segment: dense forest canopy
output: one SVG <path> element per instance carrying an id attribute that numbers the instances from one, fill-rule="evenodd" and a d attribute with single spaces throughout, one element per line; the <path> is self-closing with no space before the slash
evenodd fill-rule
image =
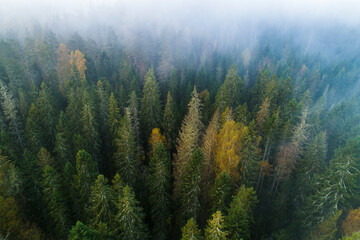
<path id="1" fill-rule="evenodd" d="M 248 20 L 235 26 L 217 24 L 212 31 L 200 25 L 190 27 L 140 23 L 129 26 L 123 23 L 68 26 L 55 17 L 48 23 L 38 22 L 15 28 L 0 26 L 0 239 L 263 239 L 360 239 L 360 57 L 360 30 L 353 25 L 335 22 L 325 26 L 322 22 L 284 25 L 255 20 L 247 27 Z"/>

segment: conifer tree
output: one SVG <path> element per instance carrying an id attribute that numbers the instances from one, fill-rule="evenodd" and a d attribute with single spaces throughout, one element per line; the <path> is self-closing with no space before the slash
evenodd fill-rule
<path id="1" fill-rule="evenodd" d="M 141 101 L 141 120 L 143 128 L 143 134 L 147 140 L 150 133 L 153 128 L 160 127 L 161 111 L 160 95 L 158 83 L 156 81 L 154 73 L 152 69 L 149 69 L 144 79 L 143 95 Z"/>
<path id="2" fill-rule="evenodd" d="M 173 98 L 170 92 L 171 91 L 168 91 L 164 113 L 162 121 L 162 125 L 164 133 L 164 135 L 168 144 L 169 144 L 170 150 L 175 146 L 175 142 L 176 134 L 175 130 L 176 124 L 175 105 Z"/>
<path id="3" fill-rule="evenodd" d="M 139 122 L 138 99 L 135 91 L 134 91 L 130 94 L 130 98 L 128 104 L 128 109 L 130 116 L 131 121 L 131 125 L 135 134 L 137 142 L 137 144 L 140 144 L 140 129 Z"/>
<path id="4" fill-rule="evenodd" d="M 76 225 L 72 227 L 72 228 L 69 234 L 68 240 L 98 240 L 100 235 L 98 231 L 93 229 L 79 221 L 77 221 Z"/>
<path id="5" fill-rule="evenodd" d="M 208 221 L 208 225 L 205 230 L 205 239 L 208 240 L 226 240 L 227 238 L 228 233 L 224 228 L 224 218 L 222 215 L 221 211 L 217 211 L 212 215 L 212 219 L 209 219 Z"/>
<path id="6" fill-rule="evenodd" d="M 69 211 L 68 211 L 66 199 L 64 195 L 64 190 L 61 181 L 61 176 L 57 173 L 55 169 L 48 165 L 47 165 L 43 171 L 42 180 L 42 190 L 48 210 L 54 224 L 57 238 L 63 238 L 66 236 L 69 229 Z"/>
<path id="7" fill-rule="evenodd" d="M 122 194 L 118 196 L 118 199 L 116 203 L 117 213 L 115 218 L 117 229 L 117 233 L 120 239 L 129 240 L 143 240 L 148 238 L 147 227 L 144 221 L 144 214 L 142 209 L 139 205 L 139 202 L 135 199 L 135 195 L 131 188 L 127 185 L 122 189 Z"/>
<path id="8" fill-rule="evenodd" d="M 139 175 L 140 159 L 138 147 L 135 134 L 131 125 L 131 121 L 130 116 L 128 109 L 126 109 L 126 114 L 122 120 L 120 129 L 118 130 L 117 137 L 115 140 L 115 151 L 113 157 L 118 172 L 125 182 L 127 184 L 136 190 L 137 186 Z"/>
<path id="9" fill-rule="evenodd" d="M 24 147 L 24 143 L 22 133 L 23 128 L 20 121 L 18 111 L 16 107 L 16 102 L 11 92 L 9 92 L 7 87 L 4 82 L 0 79 L 0 84 L 1 104 L 5 117 L 6 120 L 10 131 L 22 149 Z"/>
<path id="10" fill-rule="evenodd" d="M 58 162 L 57 166 L 62 168 L 60 168 L 60 169 L 64 168 L 67 162 L 71 160 L 72 156 L 72 154 L 69 136 L 70 134 L 68 130 L 68 120 L 65 114 L 61 111 L 56 129 L 55 144 L 54 151 L 56 155 L 56 158 Z"/>
<path id="11" fill-rule="evenodd" d="M 98 175 L 97 179 L 96 179 L 94 184 L 91 188 L 91 192 L 89 198 L 89 206 L 87 211 L 89 217 L 89 221 L 94 227 L 101 222 L 104 223 L 110 223 L 113 217 L 115 211 L 115 207 L 113 204 L 115 200 L 115 195 L 113 191 L 109 185 L 107 179 L 102 175 Z"/>
<path id="12" fill-rule="evenodd" d="M 225 218 L 225 222 L 226 228 L 229 232 L 229 239 L 250 239 L 250 225 L 253 221 L 253 210 L 257 202 L 257 198 L 253 189 L 242 186 L 234 197 L 230 205 L 228 216 Z"/>
<path id="13" fill-rule="evenodd" d="M 185 167 L 184 172 L 182 176 L 183 179 L 181 183 L 180 190 L 180 209 L 181 215 L 183 220 L 191 218 L 197 219 L 199 215 L 200 207 L 201 187 L 202 175 L 204 160 L 203 154 L 200 148 L 197 148 L 193 153 L 191 159 Z"/>
<path id="14" fill-rule="evenodd" d="M 227 213 L 227 210 L 231 201 L 232 191 L 232 185 L 230 176 L 228 175 L 226 171 L 224 171 L 216 177 L 214 185 L 210 193 L 212 205 L 211 211 L 213 212 L 220 211 L 223 213 Z"/>
<path id="15" fill-rule="evenodd" d="M 174 158 L 174 176 L 175 180 L 174 185 L 174 193 L 177 197 L 179 193 L 179 187 L 182 183 L 183 179 L 182 176 L 185 167 L 192 158 L 192 154 L 196 148 L 200 146 L 201 135 L 202 131 L 203 125 L 201 121 L 201 105 L 199 97 L 195 86 L 194 88 L 191 100 L 189 104 L 189 109 L 187 114 L 184 119 L 179 135 L 177 142 L 177 152 Z"/>
<path id="16" fill-rule="evenodd" d="M 201 232 L 197 225 L 196 220 L 195 222 L 194 218 L 190 218 L 187 222 L 182 228 L 182 235 L 181 240 L 201 240 L 204 238 L 201 236 Z"/>
<path id="17" fill-rule="evenodd" d="M 38 104 L 37 102 L 39 113 L 39 117 L 41 121 L 40 123 L 42 128 L 41 135 L 43 142 L 43 146 L 48 149 L 52 149 L 55 139 L 57 119 L 58 119 L 56 102 L 50 90 L 45 83 L 42 83 L 41 88 L 38 99 L 37 98 Z"/>
<path id="18" fill-rule="evenodd" d="M 120 111 L 118 107 L 118 105 L 113 93 L 111 93 L 109 100 L 109 108 L 108 113 L 109 111 L 108 119 L 108 123 L 110 131 L 110 133 L 114 138 L 120 126 Z"/>
<path id="19" fill-rule="evenodd" d="M 95 117 L 93 104 L 92 104 L 91 100 L 87 94 L 87 92 L 85 92 L 82 101 L 83 105 L 81 113 L 81 119 L 80 121 L 82 125 L 82 130 L 81 132 L 83 137 L 85 141 L 85 149 L 90 153 L 91 153 L 94 159 L 96 158 L 99 150 L 99 144 L 98 135 Z"/>
<path id="20" fill-rule="evenodd" d="M 28 112 L 28 116 L 26 120 L 25 130 L 25 134 L 27 142 L 28 148 L 35 153 L 39 151 L 40 148 L 44 145 L 42 141 L 43 141 L 43 139 L 41 135 L 41 129 L 39 116 L 39 110 L 34 103 L 32 103 Z"/>
<path id="21" fill-rule="evenodd" d="M 82 150 L 77 153 L 76 160 L 76 175 L 74 176 L 75 184 L 75 189 L 77 193 L 77 198 L 75 199 L 76 203 L 76 207 L 78 219 L 84 219 L 84 213 L 90 194 L 91 190 L 91 186 L 92 186 L 97 175 L 96 167 L 95 163 L 91 157 L 91 155 L 84 150 Z"/>
<path id="22" fill-rule="evenodd" d="M 154 231 L 153 229 L 155 239 L 166 239 L 167 233 L 167 221 L 169 217 L 170 211 L 170 182 L 171 178 L 170 165 L 170 160 L 167 152 L 163 143 L 160 140 L 156 145 L 153 150 L 152 155 L 149 166 L 149 175 L 148 179 L 149 191 L 150 197 L 149 198 L 151 210 L 151 215 L 154 226 Z"/>
<path id="23" fill-rule="evenodd" d="M 243 81 L 238 75 L 238 70 L 236 65 L 235 64 L 230 67 L 226 76 L 225 82 L 221 85 L 216 96 L 216 105 L 220 112 L 222 112 L 228 107 L 234 108 L 237 107 L 244 97 L 244 85 Z"/>

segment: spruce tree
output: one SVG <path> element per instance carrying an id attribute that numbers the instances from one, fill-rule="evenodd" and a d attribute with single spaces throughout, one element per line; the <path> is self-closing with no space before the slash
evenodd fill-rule
<path id="1" fill-rule="evenodd" d="M 144 214 L 142 209 L 139 205 L 139 202 L 135 199 L 135 195 L 131 188 L 127 184 L 122 190 L 122 194 L 118 196 L 118 199 L 116 203 L 117 213 L 115 217 L 116 224 L 117 228 L 117 233 L 120 239 L 129 240 L 143 240 L 148 238 L 147 227 L 144 221 Z"/>
<path id="2" fill-rule="evenodd" d="M 222 215 L 221 211 L 216 211 L 212 216 L 212 218 L 208 220 L 208 225 L 205 230 L 205 240 L 226 240 L 227 238 L 228 233 L 224 228 L 224 218 Z"/>
<path id="3" fill-rule="evenodd" d="M 198 218 L 201 205 L 200 206 L 201 188 L 202 174 L 204 161 L 203 154 L 200 147 L 193 152 L 192 157 L 185 167 L 180 188 L 180 207 L 181 219 L 183 220 L 191 218 L 197 219 Z"/>
<path id="4" fill-rule="evenodd" d="M 232 191 L 232 185 L 230 176 L 228 175 L 226 171 L 224 171 L 216 177 L 214 185 L 210 193 L 212 205 L 211 211 L 213 212 L 220 211 L 223 213 L 227 213 L 228 208 L 231 201 Z"/>
<path id="5" fill-rule="evenodd" d="M 150 197 L 149 198 L 151 210 L 151 216 L 154 226 L 154 239 L 166 239 L 167 233 L 167 221 L 169 217 L 170 213 L 170 182 L 171 178 L 170 165 L 170 160 L 167 152 L 162 142 L 160 140 L 157 144 L 153 150 L 152 155 L 149 166 L 149 175 L 148 179 L 149 191 Z"/>
<path id="6" fill-rule="evenodd" d="M 175 145 L 176 131 L 175 129 L 176 125 L 175 105 L 174 101 L 170 92 L 170 90 L 167 95 L 166 104 L 165 106 L 164 113 L 162 121 L 162 125 L 164 133 L 164 135 L 169 146 L 170 151 L 174 146 Z"/>
<path id="7" fill-rule="evenodd" d="M 182 235 L 181 240 L 202 240 L 203 238 L 201 234 L 201 230 L 199 229 L 197 224 L 194 218 L 190 218 L 187 222 L 182 228 Z"/>
<path id="8" fill-rule="evenodd" d="M 143 128 L 143 134 L 147 140 L 150 133 L 153 128 L 160 127 L 161 111 L 160 95 L 158 83 L 156 81 L 154 73 L 152 69 L 149 69 L 144 79 L 143 95 L 141 101 L 141 121 Z"/>
<path id="9" fill-rule="evenodd" d="M 140 161 L 138 146 L 136 142 L 136 138 L 135 134 L 131 125 L 131 121 L 130 116 L 128 109 L 126 114 L 122 120 L 120 129 L 118 130 L 117 137 L 115 140 L 115 151 L 113 155 L 113 159 L 116 166 L 118 172 L 125 182 L 127 184 L 133 188 L 137 190 L 138 184 Z"/>
<path id="10" fill-rule="evenodd" d="M 89 206 L 87 211 L 88 213 L 89 223 L 95 226 L 101 222 L 104 223 L 111 223 L 112 218 L 115 211 L 115 206 L 113 205 L 115 201 L 115 193 L 108 184 L 107 179 L 102 175 L 98 175 L 97 179 L 96 179 L 94 184 L 91 188 L 91 192 L 89 198 Z"/>
<path id="11" fill-rule="evenodd" d="M 253 189 L 242 186 L 239 190 L 237 194 L 233 197 L 228 213 L 227 217 L 225 218 L 225 222 L 226 228 L 229 232 L 229 239 L 250 239 L 250 225 L 253 221 L 253 211 L 255 206 L 257 202 L 257 198 Z"/>
<path id="12" fill-rule="evenodd" d="M 230 67 L 226 76 L 225 82 L 221 85 L 216 96 L 216 107 L 220 110 L 218 111 L 222 112 L 228 107 L 234 108 L 238 106 L 240 102 L 244 99 L 244 85 L 243 81 L 238 75 L 238 70 L 236 65 L 235 64 Z"/>
<path id="13" fill-rule="evenodd" d="M 201 103 L 195 86 L 192 94 L 192 98 L 188 106 L 189 106 L 188 112 L 184 119 L 179 135 L 176 148 L 177 152 L 174 158 L 174 195 L 177 197 L 179 194 L 179 188 L 182 184 L 183 178 L 182 176 L 184 172 L 185 166 L 191 161 L 192 155 L 196 148 L 200 146 L 200 142 L 202 135 L 202 131 L 203 125 L 201 121 Z"/>

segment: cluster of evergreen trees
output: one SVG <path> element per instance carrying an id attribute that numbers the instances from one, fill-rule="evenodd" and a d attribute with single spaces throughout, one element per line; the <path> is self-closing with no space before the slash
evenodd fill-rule
<path id="1" fill-rule="evenodd" d="M 360 165 L 360 96 L 358 92 L 344 98 L 343 92 L 357 86 L 355 77 L 360 71 L 360 61 L 353 59 L 343 62 L 337 60 L 324 64 L 321 57 L 303 56 L 300 49 L 280 41 L 272 45 L 265 42 L 273 37 L 266 35 L 255 49 L 236 50 L 231 53 L 207 52 L 208 59 L 204 62 L 198 49 L 194 49 L 186 56 L 167 52 L 167 42 L 159 42 L 155 49 L 160 49 L 157 54 L 151 54 L 139 46 L 130 49 L 119 45 L 114 34 L 110 34 L 105 43 L 99 45 L 91 39 L 85 41 L 76 33 L 66 41 L 50 31 L 45 30 L 20 40 L 0 40 L 0 239 L 243 239 L 358 239 L 360 227 Z"/>

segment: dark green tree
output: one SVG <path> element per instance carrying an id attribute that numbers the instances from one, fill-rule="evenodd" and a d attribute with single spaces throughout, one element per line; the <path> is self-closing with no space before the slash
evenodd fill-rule
<path id="1" fill-rule="evenodd" d="M 166 239 L 167 233 L 167 223 L 170 213 L 170 191 L 171 169 L 170 160 L 167 152 L 162 142 L 160 140 L 157 144 L 153 150 L 149 165 L 149 173 L 148 180 L 149 192 L 150 196 L 149 198 L 151 210 L 151 216 L 154 226 L 153 232 L 154 236 L 154 239 Z"/>

